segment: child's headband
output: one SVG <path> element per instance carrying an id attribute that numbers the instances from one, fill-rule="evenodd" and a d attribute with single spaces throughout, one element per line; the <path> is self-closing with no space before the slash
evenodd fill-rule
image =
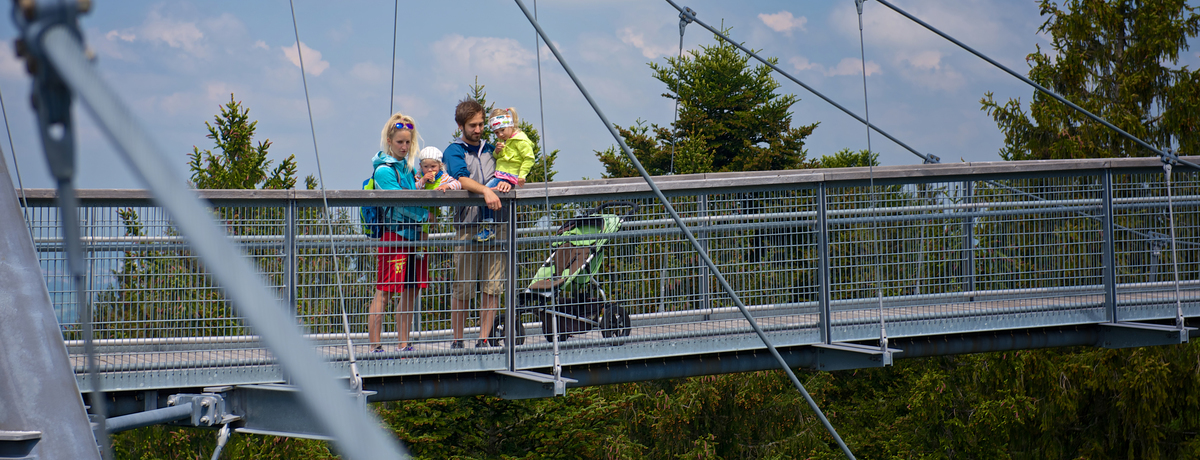
<path id="1" fill-rule="evenodd" d="M 494 131 L 500 129 L 507 128 L 515 126 L 513 119 L 511 115 L 506 114 L 504 115 L 499 115 L 491 118 L 489 123 L 492 130 Z"/>

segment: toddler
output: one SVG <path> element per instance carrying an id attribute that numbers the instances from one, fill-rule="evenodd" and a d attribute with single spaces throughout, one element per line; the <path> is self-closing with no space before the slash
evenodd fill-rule
<path id="1" fill-rule="evenodd" d="M 442 152 L 437 147 L 427 146 L 418 153 L 418 162 L 420 170 L 420 175 L 416 177 L 416 189 L 447 191 L 445 190 L 461 190 L 461 183 L 447 173 L 441 160 Z M 428 237 L 430 223 L 438 222 L 438 207 L 428 207 L 430 217 L 423 226 L 421 239 L 427 239 Z M 423 253 L 419 253 L 417 257 L 423 257 Z"/>
<path id="2" fill-rule="evenodd" d="M 526 177 L 534 165 L 533 144 L 524 132 L 518 128 L 519 120 L 516 110 L 511 107 L 507 109 L 494 109 L 490 115 L 489 125 L 497 137 L 496 149 L 493 154 L 496 166 L 494 175 L 485 185 L 490 188 L 494 188 L 503 180 L 516 188 L 524 185 Z M 482 227 L 475 240 L 482 243 L 495 237 L 495 232 L 489 224 L 495 222 L 495 211 L 482 206 Z"/>

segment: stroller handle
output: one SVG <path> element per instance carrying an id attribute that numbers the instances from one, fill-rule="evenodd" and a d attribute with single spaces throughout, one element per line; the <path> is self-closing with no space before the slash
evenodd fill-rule
<path id="1" fill-rule="evenodd" d="M 640 209 L 640 205 L 634 202 L 628 201 L 612 201 L 601 204 L 592 210 L 587 212 L 586 215 L 598 214 L 607 209 L 613 207 L 620 207 L 624 206 L 630 208 L 625 213 L 620 215 L 620 218 L 623 219 L 632 215 Z"/>

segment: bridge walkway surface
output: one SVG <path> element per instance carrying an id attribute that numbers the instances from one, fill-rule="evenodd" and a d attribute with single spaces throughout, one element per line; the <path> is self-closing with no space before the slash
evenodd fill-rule
<path id="1" fill-rule="evenodd" d="M 832 370 L 889 365 L 893 358 L 1055 346 L 1143 346 L 1185 342 L 1200 311 L 1200 183 L 1193 172 L 1175 172 L 1169 190 L 1157 159 L 981 163 L 669 176 L 656 180 L 760 325 L 793 366 Z M 478 394 L 516 398 L 550 396 L 563 387 L 774 368 L 760 339 L 639 178 L 532 184 L 503 198 L 507 211 L 498 240 L 486 244 L 454 238 L 453 210 L 480 204 L 464 192 L 388 191 L 331 191 L 327 210 L 318 191 L 202 190 L 212 213 L 285 302 L 281 304 L 337 373 L 352 379 L 351 356 L 371 401 Z M 288 377 L 172 226 L 172 220 L 141 190 L 81 190 L 83 241 L 89 264 L 85 302 L 78 302 L 66 271 L 53 190 L 27 190 L 25 214 L 80 389 L 91 389 L 79 326 L 80 307 L 92 309 L 99 380 L 117 415 L 166 405 L 172 396 L 288 383 Z M 419 227 L 429 238 L 395 244 L 429 267 L 428 282 L 415 303 L 408 351 L 398 351 L 397 323 L 388 314 L 382 328 L 382 353 L 369 342 L 368 310 L 375 293 L 377 241 L 363 235 L 360 206 L 408 206 L 432 209 L 435 221 Z M 520 319 L 513 338 L 504 335 L 506 320 L 482 325 L 477 304 L 469 308 L 463 348 L 453 348 L 451 286 L 457 257 L 480 252 L 505 264 L 504 274 L 477 282 L 504 286 L 495 316 Z M 531 287 L 562 268 L 545 269 L 570 247 L 585 248 L 591 262 L 551 296 Z M 501 335 L 492 346 L 474 346 L 484 329 Z M 596 232 L 562 232 L 570 224 L 596 227 Z M 583 319 L 554 323 L 549 319 L 565 315 Z M 562 327 L 556 344 L 550 328 Z"/>

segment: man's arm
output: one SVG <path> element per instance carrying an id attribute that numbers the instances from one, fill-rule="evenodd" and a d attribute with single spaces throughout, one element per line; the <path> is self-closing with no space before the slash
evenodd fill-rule
<path id="1" fill-rule="evenodd" d="M 464 190 L 482 195 L 488 208 L 494 210 L 499 210 L 501 207 L 501 203 L 497 195 L 489 188 L 475 181 L 469 177 L 464 176 L 457 178 Z"/>

